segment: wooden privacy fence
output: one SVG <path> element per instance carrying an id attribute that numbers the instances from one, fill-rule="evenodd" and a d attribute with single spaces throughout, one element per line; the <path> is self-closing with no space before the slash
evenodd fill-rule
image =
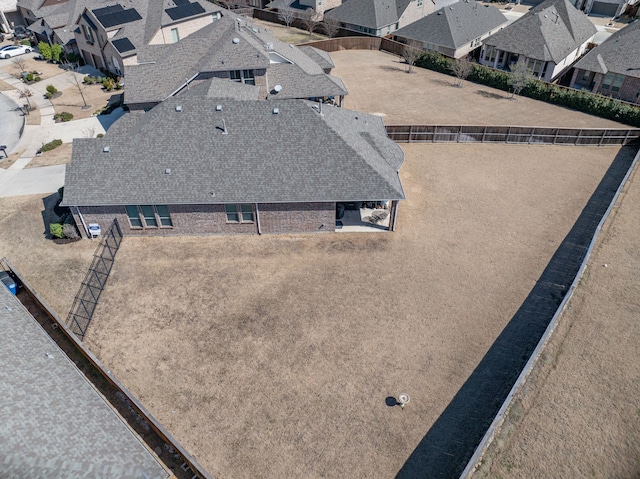
<path id="1" fill-rule="evenodd" d="M 98 303 L 99 298 L 108 278 L 118 249 L 122 240 L 122 234 L 116 219 L 101 240 L 99 246 L 94 254 L 94 258 L 75 298 L 67 319 L 67 325 L 74 334 L 83 340 L 86 333 Z"/>
<path id="2" fill-rule="evenodd" d="M 386 127 L 389 138 L 399 143 L 408 142 L 436 142 L 472 143 L 476 142 L 487 143 L 542 144 L 565 145 L 600 146 L 613 145 L 625 145 L 640 138 L 640 129 L 624 129 L 560 128 L 517 126 L 454 126 L 432 125 L 391 125 Z"/>

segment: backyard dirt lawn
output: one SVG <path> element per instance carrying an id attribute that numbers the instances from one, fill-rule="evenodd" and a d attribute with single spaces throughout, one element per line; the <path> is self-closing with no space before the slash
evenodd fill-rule
<path id="1" fill-rule="evenodd" d="M 640 288 L 640 222 L 637 217 L 640 206 L 640 187 L 637 167 L 604 228 L 579 288 L 560 319 L 558 326 L 534 372 L 515 401 L 500 432 L 484 458 L 483 464 L 473 479 L 505 478 L 544 479 L 588 477 L 601 478 L 638 478 L 640 467 L 640 375 L 638 359 L 640 355 L 640 304 L 637 299 Z"/>
<path id="2" fill-rule="evenodd" d="M 293 27 L 287 27 L 283 25 L 268 22 L 253 18 L 248 20 L 250 22 L 259 27 L 267 28 L 272 31 L 274 37 L 286 43 L 293 44 L 305 43 L 310 41 L 323 40 L 328 38 L 318 32 L 322 32 L 322 27 L 319 25 L 311 36 L 308 31 L 303 30 Z"/>
<path id="3" fill-rule="evenodd" d="M 523 97 L 512 99 L 507 92 L 464 81 L 462 88 L 453 87 L 456 78 L 421 68 L 415 68 L 412 74 L 407 73 L 407 66 L 400 57 L 374 50 L 346 50 L 330 53 L 336 66 L 331 73 L 342 79 L 349 93 L 345 98 L 344 107 L 380 115 L 387 125 L 414 124 L 447 125 L 511 125 L 584 128 L 629 128 L 626 125 Z"/>
<path id="4" fill-rule="evenodd" d="M 214 477 L 254 478 L 309 477 L 394 477 L 519 307 L 585 205 L 619 149 L 607 148 L 495 145 L 403 145 L 407 160 L 400 173 L 409 199 L 401 204 L 396 233 L 162 238 L 125 238 L 85 342 L 90 348 Z M 387 406 L 387 398 L 408 392 L 412 402 L 404 409 Z"/>
<path id="5" fill-rule="evenodd" d="M 63 245 L 58 245 L 46 238 L 47 225 L 58 218 L 52 211 L 57 199 L 57 193 L 45 196 L 40 195 L 0 198 L 0 257 L 7 257 L 13 265 L 35 288 L 64 320 L 91 262 L 98 242 L 86 240 Z"/>

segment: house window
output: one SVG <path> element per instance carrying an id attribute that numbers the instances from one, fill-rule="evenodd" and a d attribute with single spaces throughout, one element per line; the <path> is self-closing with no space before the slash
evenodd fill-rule
<path id="1" fill-rule="evenodd" d="M 122 76 L 122 74 L 120 68 L 119 63 L 116 57 L 112 57 L 112 62 L 114 67 L 114 71 L 118 76 Z"/>
<path id="2" fill-rule="evenodd" d="M 609 90 L 612 92 L 618 92 L 620 89 L 624 81 L 624 76 L 619 74 L 611 73 L 607 73 L 604 78 L 602 86 L 602 90 Z"/>
<path id="3" fill-rule="evenodd" d="M 496 50 L 494 46 L 487 46 L 486 48 L 484 57 L 486 61 L 490 62 L 494 62 L 496 57 Z"/>
<path id="4" fill-rule="evenodd" d="M 125 207 L 131 228 L 146 228 L 171 227 L 173 226 L 168 207 L 167 205 L 127 205 Z"/>
<path id="5" fill-rule="evenodd" d="M 176 43 L 179 41 L 179 37 L 178 28 L 172 28 L 171 31 L 171 35 L 172 43 Z"/>
<path id="6" fill-rule="evenodd" d="M 474 48 L 480 45 L 480 38 L 475 38 L 471 43 L 471 48 Z"/>
<path id="7" fill-rule="evenodd" d="M 230 78 L 234 81 L 251 85 L 255 85 L 255 75 L 254 70 L 236 70 L 230 72 Z"/>
<path id="8" fill-rule="evenodd" d="M 254 223 L 254 213 L 252 204 L 228 204 L 224 206 L 228 224 L 229 223 Z"/>
<path id="9" fill-rule="evenodd" d="M 528 63 L 528 68 L 527 68 L 530 73 L 537 78 L 540 78 L 544 71 L 544 67 L 546 62 L 539 60 L 534 60 L 530 59 Z"/>
<path id="10" fill-rule="evenodd" d="M 94 42 L 93 33 L 92 35 L 91 29 L 86 26 L 87 25 L 82 25 L 82 29 L 84 34 L 85 40 L 86 38 L 87 43 L 92 45 Z"/>

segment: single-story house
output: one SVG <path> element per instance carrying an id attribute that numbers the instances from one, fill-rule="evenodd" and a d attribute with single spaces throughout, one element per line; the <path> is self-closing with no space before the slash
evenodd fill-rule
<path id="1" fill-rule="evenodd" d="M 320 98 L 340 104 L 347 91 L 342 80 L 329 74 L 334 66 L 328 53 L 309 46 L 297 47 L 276 39 L 268 29 L 254 26 L 252 23 L 228 13 L 217 21 L 175 44 L 169 45 L 146 45 L 138 50 L 137 63 L 125 67 L 126 81 L 125 102 L 131 110 L 150 108 L 169 97 L 204 80 L 219 78 L 251 86 L 256 90 L 254 98 L 267 99 Z M 234 91 L 238 89 L 220 82 L 220 96 L 232 96 L 226 90 Z"/>
<path id="2" fill-rule="evenodd" d="M 483 65 L 509 70 L 514 63 L 523 63 L 534 77 L 546 81 L 552 81 L 561 75 L 584 53 L 596 33 L 596 28 L 586 15 L 575 8 L 569 0 L 545 0 L 516 21 L 484 40 L 479 61 Z"/>
<path id="3" fill-rule="evenodd" d="M 640 102 L 640 21 L 637 20 L 614 33 L 605 41 L 591 50 L 575 64 L 570 86 L 574 88 L 583 89 L 631 102 L 636 103 Z"/>
<path id="4" fill-rule="evenodd" d="M 458 0 L 348 0 L 341 5 L 324 13 L 326 18 L 331 18 L 340 22 L 343 28 L 376 36 L 386 36 L 407 25 L 416 21 L 442 7 L 456 2 Z"/>
<path id="5" fill-rule="evenodd" d="M 460 0 L 455 3 L 442 8 L 396 31 L 393 35 L 394 40 L 404 43 L 417 42 L 426 50 L 438 52 L 448 57 L 458 59 L 466 57 L 469 53 L 480 47 L 483 40 L 495 32 L 505 27 L 509 21 L 496 7 L 480 4 L 474 0 Z"/>
<path id="6" fill-rule="evenodd" d="M 126 114 L 112 126 L 102 139 L 74 139 L 71 163 L 67 167 L 62 205 L 70 207 L 79 230 L 86 236 L 89 224 L 100 224 L 103 231 L 116 218 L 124 235 L 182 235 L 332 232 L 341 227 L 340 219 L 347 209 L 351 213 L 369 211 L 363 221 L 394 231 L 398 204 L 405 196 L 398 174 L 405 157 L 399 146 L 388 138 L 382 120 L 376 116 L 304 100 L 240 100 L 217 97 L 207 81 L 162 102 L 148 112 L 136 111 Z"/>

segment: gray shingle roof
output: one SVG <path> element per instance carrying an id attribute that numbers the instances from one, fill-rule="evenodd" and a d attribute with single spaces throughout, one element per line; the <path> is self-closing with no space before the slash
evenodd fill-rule
<path id="1" fill-rule="evenodd" d="M 2 395 L 0 406 L 0 443 L 2 447 L 2 477 L 43 479 L 55 477 L 76 478 L 100 477 L 123 478 L 165 478 L 169 475 L 155 458 L 59 347 L 45 332 L 19 301 L 0 282 L 0 328 L 4 331 L 0 351 L 0 388 Z"/>
<path id="2" fill-rule="evenodd" d="M 640 78 L 640 21 L 636 21 L 617 31 L 601 44 L 590 51 L 581 59 L 575 64 L 575 68 L 585 70 L 601 73 L 611 72 L 631 77 Z M 603 71 L 598 55 L 600 55 L 602 61 L 606 67 L 607 72 Z"/>
<path id="3" fill-rule="evenodd" d="M 523 55 L 528 58 L 559 63 L 577 48 L 586 42 L 596 34 L 596 28 L 584 13 L 579 11 L 567 0 L 547 0 L 532 9 L 526 14 L 505 28 L 484 40 L 485 44 L 494 46 L 498 49 Z"/>
<path id="4" fill-rule="evenodd" d="M 309 202 L 358 201 L 368 199 L 404 199 L 404 193 L 397 172 L 403 161 L 403 153 L 399 146 L 387 138 L 383 123 L 379 117 L 325 105 L 321 116 L 313 107 L 314 103 L 302 100 L 243 101 L 206 97 L 207 84 L 202 84 L 179 96 L 170 98 L 146 113 L 135 115 L 131 121 L 123 117 L 127 127 L 111 131 L 102 139 L 75 139 L 73 145 L 72 160 L 66 171 L 64 204 L 82 206 L 138 204 L 205 204 L 263 202 Z M 222 132 L 223 118 L 228 134 Z M 103 146 L 109 146 L 109 153 L 103 153 Z M 176 112 L 176 105 L 182 106 L 182 112 Z M 216 111 L 216 105 L 222 105 L 222 111 Z M 166 167 L 171 169 L 171 174 L 165 174 Z"/>
<path id="5" fill-rule="evenodd" d="M 277 40 L 268 30 L 243 23 L 239 30 L 234 15 L 227 14 L 219 20 L 175 44 L 169 45 L 150 45 L 138 49 L 138 65 L 125 66 L 126 87 L 125 100 L 128 104 L 156 102 L 162 101 L 199 73 L 252 69 L 267 69 L 268 91 L 278 84 L 286 87 L 277 98 L 302 98 L 346 95 L 347 91 L 341 80 L 325 74 L 323 68 L 329 65 L 330 59 L 314 50 L 303 50 Z M 271 63 L 269 56 L 273 51 L 292 63 Z M 315 58 L 320 58 L 322 63 L 316 63 Z M 311 52 L 313 57 L 308 56 L 305 52 Z"/>
<path id="6" fill-rule="evenodd" d="M 335 19 L 348 24 L 357 25 L 374 29 L 379 29 L 397 22 L 410 4 L 410 0 L 348 0 L 341 5 L 325 13 L 326 17 Z"/>
<path id="7" fill-rule="evenodd" d="M 462 0 L 440 9 L 433 13 L 394 32 L 397 36 L 429 43 L 453 49 L 457 49 L 507 23 L 507 19 L 497 8 L 490 6 L 482 6 L 474 0 Z"/>

